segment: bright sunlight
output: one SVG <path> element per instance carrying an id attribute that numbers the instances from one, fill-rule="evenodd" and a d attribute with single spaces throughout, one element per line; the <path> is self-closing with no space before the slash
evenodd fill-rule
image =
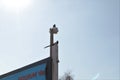
<path id="1" fill-rule="evenodd" d="M 3 6 L 4 7 L 9 10 L 12 11 L 25 10 L 23 9 L 27 8 L 30 4 L 31 6 L 32 0 L 1 0 L 1 2 Z"/>

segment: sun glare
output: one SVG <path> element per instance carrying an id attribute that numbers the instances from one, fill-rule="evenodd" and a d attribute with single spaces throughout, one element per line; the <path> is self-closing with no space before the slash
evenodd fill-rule
<path id="1" fill-rule="evenodd" d="M 11 11 L 15 10 L 14 11 L 18 10 L 22 10 L 26 8 L 30 5 L 31 5 L 32 1 L 30 0 L 2 0 L 1 2 L 4 7 L 9 10 L 13 10 Z"/>

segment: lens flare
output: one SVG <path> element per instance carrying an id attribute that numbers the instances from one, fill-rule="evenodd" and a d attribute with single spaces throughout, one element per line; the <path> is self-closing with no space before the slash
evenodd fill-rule
<path id="1" fill-rule="evenodd" d="M 22 10 L 26 8 L 30 5 L 31 5 L 32 1 L 33 0 L 1 0 L 1 3 L 5 9 L 13 11 L 20 10 Z"/>
<path id="2" fill-rule="evenodd" d="M 98 72 L 92 79 L 93 80 L 97 80 L 100 75 Z"/>

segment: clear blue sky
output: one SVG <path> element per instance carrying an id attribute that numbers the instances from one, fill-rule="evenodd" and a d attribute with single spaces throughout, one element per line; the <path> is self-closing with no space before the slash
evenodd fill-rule
<path id="1" fill-rule="evenodd" d="M 55 40 L 59 40 L 59 57 L 60 61 L 59 66 L 59 76 L 61 76 L 67 71 L 71 71 L 74 76 L 75 80 L 120 80 L 120 44 L 120 0 L 31 0 L 32 2 L 27 6 L 16 6 L 20 8 L 16 10 L 13 6 L 6 4 L 2 2 L 4 0 L 0 0 L 0 75 L 16 69 L 37 61 L 41 60 L 49 56 L 49 47 L 48 49 L 44 49 L 45 46 L 49 45 L 49 28 L 54 24 L 56 24 L 59 29 L 59 33 L 55 36 Z"/>

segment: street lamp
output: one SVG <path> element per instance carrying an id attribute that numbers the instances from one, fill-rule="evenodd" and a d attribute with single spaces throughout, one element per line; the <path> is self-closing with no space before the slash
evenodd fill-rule
<path id="1" fill-rule="evenodd" d="M 58 29 L 55 24 L 54 24 L 52 28 L 51 27 L 49 33 L 50 31 L 50 57 L 52 57 L 52 46 L 54 43 L 54 34 L 57 34 L 58 33 Z"/>
<path id="2" fill-rule="evenodd" d="M 52 75 L 51 73 L 52 77 L 52 80 L 58 80 L 58 60 L 59 62 L 58 57 L 58 40 L 55 44 L 54 41 L 54 34 L 57 34 L 58 33 L 58 29 L 55 24 L 54 24 L 52 28 L 51 27 L 49 33 L 50 31 L 50 56 L 52 60 L 52 73 L 51 71 Z M 56 43 L 57 43 L 57 44 L 56 45 Z"/>

